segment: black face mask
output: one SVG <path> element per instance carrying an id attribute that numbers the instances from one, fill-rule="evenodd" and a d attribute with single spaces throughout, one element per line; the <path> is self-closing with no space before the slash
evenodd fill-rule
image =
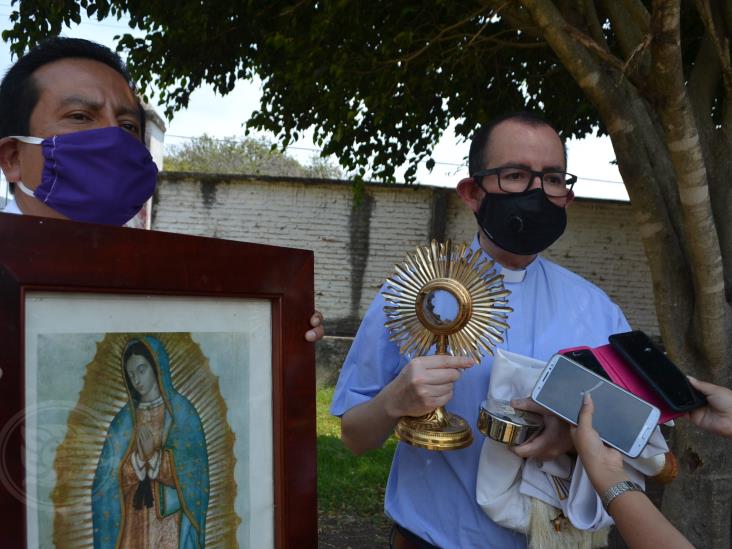
<path id="1" fill-rule="evenodd" d="M 520 193 L 502 194 L 486 193 L 476 217 L 479 224 L 486 236 L 499 247 L 517 255 L 534 255 L 546 249 L 562 235 L 566 227 L 567 220 L 565 208 L 557 206 L 549 200 L 542 189 L 534 189 Z"/>

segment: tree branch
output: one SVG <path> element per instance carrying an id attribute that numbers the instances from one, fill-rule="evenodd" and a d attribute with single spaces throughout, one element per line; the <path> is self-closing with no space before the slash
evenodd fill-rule
<path id="1" fill-rule="evenodd" d="M 720 69 L 720 63 L 710 36 L 706 34 L 703 38 L 695 59 L 687 85 L 687 92 L 698 123 L 700 127 L 700 133 L 706 134 L 714 128 L 711 116 L 713 101 L 716 95 L 721 74 Z"/>
<path id="2" fill-rule="evenodd" d="M 487 17 L 485 21 L 481 26 L 479 30 L 475 33 L 473 35 L 468 41 L 465 46 L 466 48 L 470 47 L 485 29 L 491 20 Z"/>
<path id="3" fill-rule="evenodd" d="M 603 48 L 604 50 L 609 51 L 609 49 L 595 6 L 594 0 L 583 0 L 582 7 L 583 12 L 584 12 L 590 34 L 595 42 Z"/>
<path id="4" fill-rule="evenodd" d="M 708 170 L 708 181 L 712 209 L 714 214 L 722 254 L 727 303 L 732 305 L 732 226 L 729 222 L 729 213 L 732 206 L 732 188 L 729 184 L 732 173 L 729 161 L 729 153 L 732 149 L 732 96 L 721 91 L 726 91 L 724 86 L 718 86 L 722 77 L 721 63 L 711 36 L 708 31 L 704 36 L 687 87 L 691 103 L 700 124 L 699 132 Z M 732 28 L 732 3 L 726 1 L 721 7 L 715 3 L 712 20 L 723 36 L 729 36 Z M 716 106 L 721 112 L 716 121 L 711 117 L 715 98 L 719 101 Z M 716 125 L 721 119 L 721 126 Z"/>
<path id="5" fill-rule="evenodd" d="M 537 49 L 546 48 L 547 44 L 542 41 L 520 42 L 500 39 L 500 37 L 506 35 L 513 35 L 515 31 L 511 30 L 502 30 L 494 34 L 487 36 L 481 36 L 482 31 L 484 30 L 488 23 L 486 23 L 464 43 L 461 41 L 467 38 L 464 32 L 458 32 L 450 35 L 444 34 L 438 38 L 430 39 L 428 43 L 417 51 L 413 52 L 405 57 L 383 61 L 381 64 L 408 63 L 416 59 L 425 53 L 428 48 L 434 47 L 443 42 L 455 44 L 441 52 L 443 59 L 452 56 L 454 52 L 460 53 L 466 49 L 477 44 L 490 44 L 493 51 L 498 52 L 502 49 L 509 48 L 514 49 Z"/>
<path id="6" fill-rule="evenodd" d="M 601 0 L 602 4 L 602 9 L 610 21 L 612 30 L 615 36 L 623 58 L 628 59 L 635 48 L 641 40 L 643 33 L 635 20 L 622 4 L 616 0 Z"/>
<path id="7" fill-rule="evenodd" d="M 641 0 L 623 0 L 622 2 L 624 10 L 633 18 L 636 27 L 639 29 L 640 33 L 645 34 L 649 32 L 650 26 L 650 14 Z"/>
<path id="8" fill-rule="evenodd" d="M 387 61 L 388 64 L 399 63 L 407 63 L 415 59 L 423 54 L 433 45 L 441 41 L 447 33 L 459 28 L 490 9 L 482 5 L 479 10 L 477 10 L 461 20 L 440 30 L 433 38 L 426 40 L 424 45 L 419 49 L 408 54 L 400 58 Z M 485 27 L 487 23 L 478 30 L 477 34 L 480 34 Z"/>
<path id="9" fill-rule="evenodd" d="M 663 138 L 663 130 L 644 99 L 630 96 L 625 103 L 623 113 L 627 120 L 632 122 L 632 128 L 613 131 L 610 135 L 618 162 L 622 178 L 630 197 L 638 229 L 653 276 L 655 305 L 663 339 L 667 350 L 682 366 L 686 372 L 704 373 L 703 366 L 696 362 L 688 337 L 692 325 L 693 303 L 693 291 L 689 264 L 681 243 L 681 215 L 674 171 Z"/>
<path id="10" fill-rule="evenodd" d="M 564 30 L 578 42 L 601 59 L 621 72 L 623 68 L 623 61 L 601 46 L 591 37 L 572 25 L 565 23 Z"/>
<path id="11" fill-rule="evenodd" d="M 725 29 L 718 30 L 715 25 L 715 20 L 709 0 L 695 0 L 695 4 L 706 29 L 707 33 L 715 47 L 721 66 L 725 92 L 728 97 L 732 96 L 732 63 L 730 59 L 730 41 L 724 30 Z"/>
<path id="12" fill-rule="evenodd" d="M 536 37 L 541 37 L 541 33 L 534 30 L 535 24 L 531 17 L 522 10 L 520 4 L 509 0 L 486 0 L 486 3 L 491 6 L 496 13 L 506 20 L 509 25 L 516 29 L 520 29 L 525 33 L 529 34 Z"/>
<path id="13" fill-rule="evenodd" d="M 650 69 L 650 55 L 646 51 L 646 45 L 649 41 L 648 25 L 647 21 L 640 21 L 624 6 L 616 0 L 603 0 L 603 9 L 610 20 L 612 29 L 629 70 L 639 68 L 642 75 L 647 75 Z"/>
<path id="14" fill-rule="evenodd" d="M 722 3 L 722 19 L 724 23 L 726 32 L 728 36 L 732 33 L 732 3 L 728 2 Z"/>
<path id="15" fill-rule="evenodd" d="M 634 69 L 637 63 L 635 62 L 640 56 L 648 44 L 649 40 L 648 38 L 641 42 L 628 60 L 624 63 L 617 57 L 610 52 L 604 49 L 589 36 L 567 23 L 564 30 L 588 50 L 596 55 L 602 60 L 617 70 L 620 76 L 624 76 L 630 80 L 639 90 L 645 89 L 646 85 L 645 81 L 637 77 L 634 73 Z"/>
<path id="16" fill-rule="evenodd" d="M 728 142 L 732 139 L 729 134 L 728 128 L 732 127 L 732 96 L 728 95 L 724 98 L 722 105 L 722 118 L 725 131 L 722 132 L 725 136 Z M 722 14 L 720 24 L 724 25 L 725 34 L 727 37 L 732 36 L 732 2 L 724 2 L 721 7 Z M 732 294 L 732 288 L 728 291 Z"/>
<path id="17" fill-rule="evenodd" d="M 684 84 L 680 31 L 680 5 L 675 0 L 653 0 L 651 27 L 653 35 L 651 54 L 653 59 L 652 86 L 659 116 L 666 138 L 666 143 L 676 175 L 683 222 L 683 242 L 693 266 L 692 279 L 696 304 L 694 312 L 694 334 L 701 343 L 700 348 L 713 372 L 724 364 L 727 349 L 725 329 L 728 318 L 725 296 L 721 252 L 710 203 L 706 169 L 697 129 Z"/>
<path id="18" fill-rule="evenodd" d="M 652 37 L 650 33 L 645 35 L 634 50 L 632 51 L 624 64 L 624 72 L 627 74 L 631 73 L 634 74 L 639 72 L 639 67 L 642 66 L 650 67 L 650 61 L 649 48 Z M 638 75 L 637 79 L 642 82 L 642 75 Z M 646 75 L 648 72 L 648 68 L 642 72 Z M 645 89 L 645 84 L 642 89 Z"/>
<path id="19" fill-rule="evenodd" d="M 482 43 L 489 43 L 495 46 L 506 48 L 531 49 L 536 49 L 547 48 L 547 43 L 543 41 L 520 43 L 522 42 L 512 42 L 498 39 L 493 36 L 486 37 L 480 37 L 470 41 L 477 44 Z M 469 42 L 466 47 L 471 45 Z"/>
<path id="20" fill-rule="evenodd" d="M 677 165 L 678 155 L 672 158 L 672 154 L 683 145 L 663 137 L 666 127 L 661 131 L 652 108 L 639 95 L 637 90 L 621 77 L 616 63 L 610 64 L 574 40 L 566 31 L 566 22 L 550 0 L 522 0 L 523 4 L 532 15 L 549 45 L 598 110 L 611 137 L 625 183 L 631 198 L 646 252 L 654 277 L 654 291 L 664 340 L 675 357 L 691 371 L 704 372 L 706 366 L 718 368 L 709 377 L 718 378 L 725 363 L 723 351 L 726 347 L 728 310 L 723 304 L 723 282 L 721 274 L 719 249 L 710 215 L 708 197 L 698 196 L 687 182 L 691 177 L 686 167 Z M 697 240 L 712 242 L 711 251 L 716 244 L 716 253 L 705 257 L 699 254 L 700 247 L 689 246 L 691 232 Z M 674 183 L 678 183 L 675 169 L 687 180 L 680 195 L 676 193 Z M 696 350 L 703 350 L 704 361 L 694 361 Z M 681 318 L 689 319 L 688 326 L 677 320 Z M 701 278 L 696 271 L 700 268 L 706 271 Z M 706 218 L 699 207 L 708 209 Z M 682 295 L 692 295 L 691 299 L 681 299 Z M 707 283 L 717 281 L 718 287 Z"/>
<path id="21" fill-rule="evenodd" d="M 596 105 L 605 102 L 604 91 L 617 83 L 612 81 L 611 74 L 619 75 L 622 64 L 621 60 L 604 50 L 590 37 L 568 24 L 566 20 L 550 0 L 522 0 L 522 3 L 540 29 L 543 37 L 573 77 L 588 96 Z M 598 60 L 605 61 L 605 68 Z"/>

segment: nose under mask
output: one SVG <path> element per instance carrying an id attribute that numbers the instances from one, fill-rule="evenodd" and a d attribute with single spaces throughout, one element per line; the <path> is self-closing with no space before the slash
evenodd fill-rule
<path id="1" fill-rule="evenodd" d="M 486 194 L 476 215 L 476 219 L 486 236 L 499 247 L 517 255 L 534 255 L 546 249 L 562 235 L 566 227 L 567 221 L 565 208 L 557 206 L 550 201 L 542 189 L 534 189 L 519 193 L 504 194 L 490 193 Z"/>
<path id="2" fill-rule="evenodd" d="M 117 127 L 108 127 L 43 138 L 23 136 L 10 136 L 22 142 L 42 146 L 44 165 L 40 184 L 32 191 L 22 182 L 17 182 L 21 191 L 32 196 L 72 220 L 91 222 L 121 226 L 135 216 L 155 190 L 157 169 L 147 148 L 138 140 L 127 132 Z"/>

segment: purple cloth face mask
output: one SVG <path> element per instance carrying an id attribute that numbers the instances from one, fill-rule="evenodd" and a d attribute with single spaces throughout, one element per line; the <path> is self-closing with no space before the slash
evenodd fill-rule
<path id="1" fill-rule="evenodd" d="M 44 163 L 41 182 L 33 192 L 21 183 L 17 182 L 19 188 L 70 219 L 74 220 L 121 226 L 135 216 L 155 190 L 157 168 L 144 144 L 124 130 L 116 126 L 59 135 L 44 139 L 35 137 L 10 136 L 22 142 L 41 145 L 43 149 Z"/>

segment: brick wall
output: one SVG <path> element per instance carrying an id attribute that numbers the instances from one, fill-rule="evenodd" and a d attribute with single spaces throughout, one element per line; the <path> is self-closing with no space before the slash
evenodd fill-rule
<path id="1" fill-rule="evenodd" d="M 365 198 L 356 206 L 352 188 L 348 182 L 265 177 L 162 173 L 154 201 L 152 227 L 159 230 L 309 249 L 314 250 L 316 304 L 326 317 L 328 334 L 347 336 L 353 334 L 372 297 L 406 252 L 432 239 L 472 240 L 477 230 L 474 218 L 451 189 L 397 185 L 368 185 Z M 649 271 L 636 233 L 629 204 L 579 199 L 570 207 L 568 232 L 544 255 L 601 286 L 623 308 L 632 326 L 658 335 Z"/>

